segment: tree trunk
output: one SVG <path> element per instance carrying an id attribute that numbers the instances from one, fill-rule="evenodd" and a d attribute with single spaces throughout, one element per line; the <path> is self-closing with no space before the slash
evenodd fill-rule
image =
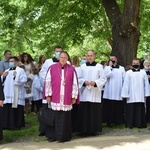
<path id="1" fill-rule="evenodd" d="M 140 35 L 140 34 L 138 27 L 140 18 L 139 20 L 139 18 L 140 0 L 124 0 L 124 9 L 122 13 L 121 12 L 116 1 L 117 0 L 101 0 L 103 1 L 103 5 L 105 9 L 107 15 L 110 21 L 112 28 L 112 41 L 113 39 L 112 51 L 111 55 L 115 55 L 118 59 L 118 61 L 121 65 L 125 66 L 132 63 L 132 59 L 136 57 L 137 53 L 137 49 L 139 41 Z"/>

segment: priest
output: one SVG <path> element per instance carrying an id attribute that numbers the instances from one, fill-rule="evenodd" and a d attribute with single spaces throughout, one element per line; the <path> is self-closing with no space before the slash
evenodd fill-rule
<path id="1" fill-rule="evenodd" d="M 20 61 L 16 58 L 18 57 L 13 57 L 9 58 L 9 69 L 8 69 L 4 72 L 2 76 L 4 81 L 4 89 L 5 99 L 3 107 L 4 115 L 4 128 L 7 129 L 20 129 L 20 128 L 25 126 L 24 111 L 25 99 L 24 95 L 25 96 L 24 84 L 26 83 L 27 79 L 27 77 L 24 69 L 18 67 L 18 62 Z"/>
<path id="2" fill-rule="evenodd" d="M 124 82 L 121 95 L 122 97 L 127 99 L 126 112 L 126 119 L 125 125 L 127 128 L 131 128 L 135 127 L 140 128 L 145 128 L 146 126 L 145 106 L 145 97 L 146 97 L 150 96 L 150 93 L 149 84 L 146 72 L 144 70 L 140 69 L 140 60 L 136 58 L 132 60 L 132 69 L 127 71 Z"/>
<path id="3" fill-rule="evenodd" d="M 49 126 L 49 130 L 50 134 L 49 141 L 55 141 L 63 142 L 71 140 L 71 114 L 72 104 L 76 103 L 77 102 L 78 104 L 78 85 L 76 73 L 75 68 L 68 64 L 67 63 L 69 56 L 67 52 L 61 52 L 59 59 L 59 63 L 52 65 L 47 73 L 45 81 L 45 88 L 44 90 L 46 99 L 50 106 L 54 114 L 54 124 L 53 126 Z"/>
<path id="4" fill-rule="evenodd" d="M 78 111 L 78 116 L 77 129 L 81 136 L 87 136 L 96 135 L 98 131 L 99 132 L 102 131 L 102 123 L 101 104 L 101 91 L 106 81 L 106 78 L 104 73 L 103 66 L 100 64 L 95 62 L 96 53 L 92 50 L 89 50 L 87 53 L 87 61 L 86 63 L 81 65 L 81 77 L 79 78 L 80 98 L 80 103 Z"/>
<path id="5" fill-rule="evenodd" d="M 102 109 L 103 119 L 103 123 L 107 123 L 108 128 L 109 127 L 114 124 L 117 125 L 124 123 L 124 115 L 123 100 L 121 96 L 121 92 L 125 75 L 125 71 L 124 67 L 119 65 L 118 62 L 117 57 L 115 56 L 110 56 L 110 60 L 109 61 L 108 66 L 105 66 L 105 72 L 107 79 L 107 81 L 105 85 L 103 97 L 103 104 Z"/>

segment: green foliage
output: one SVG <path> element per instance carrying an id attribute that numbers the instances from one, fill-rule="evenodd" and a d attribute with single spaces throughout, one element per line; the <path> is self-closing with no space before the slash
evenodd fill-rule
<path id="1" fill-rule="evenodd" d="M 98 61 L 105 59 L 107 59 L 107 54 L 108 56 L 111 50 L 107 43 L 107 39 L 111 39 L 111 31 L 110 24 L 107 18 L 103 7 L 100 0 L 60 0 L 46 0 L 48 1 L 34 0 L 31 1 L 27 0 L 4 0 L 0 2 L 0 39 L 1 37 L 0 45 L 0 49 L 1 53 L 4 49 L 10 49 L 13 51 L 14 55 L 19 52 L 20 53 L 25 51 L 31 53 L 35 58 L 42 54 L 46 54 L 47 57 L 52 57 L 53 49 L 54 45 L 60 45 L 72 55 L 70 56 L 77 55 L 80 57 L 89 49 L 93 49 L 97 51 L 97 57 Z M 149 49 L 148 35 L 149 35 L 148 19 L 150 15 L 150 5 L 148 0 L 146 0 L 141 2 L 141 10 L 141 24 L 140 28 L 142 33 L 141 40 L 139 46 L 139 53 L 144 49 Z M 122 0 L 116 0 L 119 6 L 121 11 L 123 11 L 124 1 Z"/>
<path id="2" fill-rule="evenodd" d="M 141 1 L 141 15 L 140 13 L 141 18 L 140 21 L 141 19 L 140 28 L 141 34 L 140 41 L 138 49 L 138 53 L 139 55 L 137 56 L 141 57 L 142 57 L 142 56 L 145 52 L 150 54 L 150 37 L 149 39 L 150 32 L 149 19 L 147 18 L 150 18 L 150 7 L 149 0 L 144 0 L 146 1 Z M 150 60 L 150 57 L 149 58 Z"/>

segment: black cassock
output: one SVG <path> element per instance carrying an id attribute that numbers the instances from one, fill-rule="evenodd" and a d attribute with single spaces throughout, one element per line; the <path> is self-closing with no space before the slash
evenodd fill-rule
<path id="1" fill-rule="evenodd" d="M 3 107 L 0 106 L 0 140 L 4 139 L 3 138 L 3 130 L 2 132 L 3 124 Z M 0 100 L 2 100 L 3 102 L 4 98 L 3 87 L 2 86 L 1 77 L 0 79 Z"/>

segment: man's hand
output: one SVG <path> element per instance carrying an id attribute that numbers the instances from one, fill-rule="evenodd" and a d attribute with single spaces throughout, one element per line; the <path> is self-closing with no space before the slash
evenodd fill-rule
<path id="1" fill-rule="evenodd" d="M 91 84 L 87 81 L 84 82 L 86 86 L 90 85 Z"/>
<path id="2" fill-rule="evenodd" d="M 51 101 L 51 97 L 49 95 L 47 98 L 46 96 L 46 100 L 49 104 Z"/>
<path id="3" fill-rule="evenodd" d="M 90 83 L 91 86 L 94 86 L 95 84 L 94 80 L 93 82 L 92 80 Z"/>
<path id="4" fill-rule="evenodd" d="M 72 98 L 72 104 L 75 104 L 76 103 L 76 99 L 74 98 Z"/>
<path id="5" fill-rule="evenodd" d="M 109 62 L 109 66 L 113 67 L 111 66 L 113 66 L 113 62 L 110 60 Z"/>
<path id="6" fill-rule="evenodd" d="M 3 102 L 4 101 L 0 100 L 0 107 L 3 106 Z"/>

